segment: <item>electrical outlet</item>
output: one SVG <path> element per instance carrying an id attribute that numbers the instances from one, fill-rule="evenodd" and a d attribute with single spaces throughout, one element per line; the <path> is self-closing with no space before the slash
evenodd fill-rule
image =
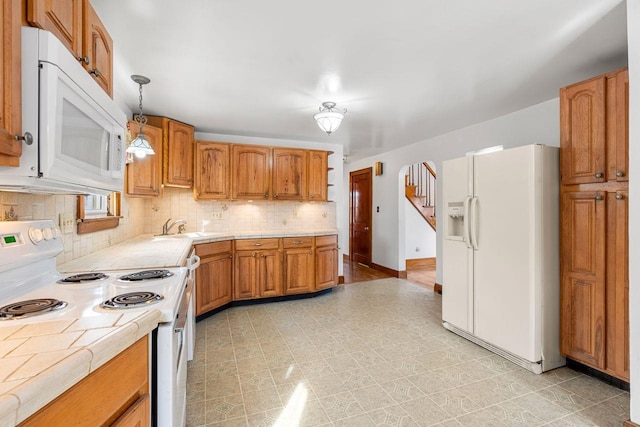
<path id="1" fill-rule="evenodd" d="M 223 218 L 223 213 L 221 212 L 212 212 L 211 215 L 211 219 L 215 219 L 220 220 Z"/>
<path id="2" fill-rule="evenodd" d="M 69 234 L 73 232 L 75 221 L 73 214 L 65 213 L 61 213 L 59 216 L 59 226 L 62 234 Z"/>

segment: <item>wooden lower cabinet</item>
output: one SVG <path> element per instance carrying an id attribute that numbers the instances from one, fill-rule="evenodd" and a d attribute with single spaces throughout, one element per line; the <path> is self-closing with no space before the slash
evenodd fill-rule
<path id="1" fill-rule="evenodd" d="M 121 427 L 148 426 L 150 414 L 149 383 L 149 338 L 145 336 L 82 380 L 22 423 L 19 426 L 47 426 L 51 427 L 82 426 L 88 427 L 114 425 Z"/>
<path id="2" fill-rule="evenodd" d="M 308 293 L 314 291 L 315 272 L 314 237 L 291 237 L 289 238 L 283 238 L 284 258 L 284 293 L 289 294 Z"/>
<path id="3" fill-rule="evenodd" d="M 210 243 L 195 245 L 196 255 L 200 256 L 201 262 L 200 266 L 196 270 L 196 315 L 200 315 L 214 309 L 231 302 L 233 298 L 233 264 L 232 245 L 231 241 L 223 241 Z"/>
<path id="4" fill-rule="evenodd" d="M 561 352 L 569 358 L 624 380 L 629 381 L 628 276 L 628 245 L 627 240 L 628 220 L 627 191 L 563 191 L 561 198 Z"/>
<path id="5" fill-rule="evenodd" d="M 282 295 L 282 251 L 280 245 L 280 239 L 247 239 L 235 241 L 234 292 L 234 299 L 239 300 L 266 297 L 270 297 Z"/>
<path id="6" fill-rule="evenodd" d="M 336 286 L 338 283 L 338 256 L 337 235 L 331 235 L 329 236 L 319 236 L 315 238 L 316 242 L 315 259 L 315 270 L 316 274 L 315 281 L 315 290 L 321 290 Z"/>

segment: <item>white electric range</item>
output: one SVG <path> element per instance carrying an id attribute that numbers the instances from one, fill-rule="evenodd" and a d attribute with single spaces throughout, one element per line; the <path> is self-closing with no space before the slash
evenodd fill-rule
<path id="1" fill-rule="evenodd" d="M 57 272 L 55 256 L 63 251 L 62 236 L 53 221 L 30 221 L 0 222 L 0 327 L 6 324 L 15 325 L 62 319 L 74 319 L 94 317 L 119 311 L 127 313 L 151 309 L 159 310 L 162 314 L 153 345 L 155 354 L 152 364 L 155 374 L 152 383 L 153 418 L 158 426 L 184 426 L 186 414 L 186 389 L 187 335 L 194 333 L 188 329 L 194 325 L 189 320 L 189 309 L 192 304 L 192 282 L 188 267 L 176 267 L 164 269 L 91 272 L 65 275 Z"/>

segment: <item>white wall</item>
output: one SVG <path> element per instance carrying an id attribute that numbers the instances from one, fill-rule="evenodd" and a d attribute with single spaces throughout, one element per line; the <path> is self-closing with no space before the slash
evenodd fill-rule
<path id="1" fill-rule="evenodd" d="M 436 258 L 436 233 L 405 196 L 404 198 L 405 210 L 405 227 L 406 231 L 405 240 L 405 249 L 406 259 Z"/>
<path id="2" fill-rule="evenodd" d="M 637 214 L 640 210 L 640 156 L 640 104 L 640 0 L 627 0 L 627 17 L 629 77 L 629 163 L 630 167 L 629 184 L 629 261 L 629 275 L 630 335 L 630 354 L 631 372 L 630 376 L 631 390 L 631 420 L 640 425 L 640 265 L 636 262 L 640 257 L 640 222 Z"/>
<path id="3" fill-rule="evenodd" d="M 405 217 L 404 188 L 404 183 L 397 179 L 404 165 L 413 163 L 415 159 L 428 159 L 435 164 L 437 170 L 441 170 L 442 160 L 464 156 L 466 152 L 497 145 L 502 145 L 507 148 L 536 143 L 559 147 L 559 100 L 557 98 L 504 116 L 496 119 L 484 122 L 373 157 L 352 161 L 344 166 L 344 181 L 349 183 L 349 172 L 371 166 L 378 160 L 384 163 L 384 175 L 375 177 L 373 183 L 373 207 L 380 206 L 380 213 L 373 212 L 372 236 L 373 244 L 372 262 L 399 271 L 404 269 L 406 257 L 406 228 L 404 222 L 398 219 Z M 438 222 L 437 259 L 442 257 L 442 223 Z M 437 201 L 438 210 L 436 215 L 442 218 L 441 180 L 438 180 Z M 439 264 L 437 270 L 437 281 L 442 284 L 442 272 Z M 348 200 L 348 185 L 346 185 L 344 199 Z M 344 218 L 348 221 L 348 207 L 346 205 Z M 344 229 L 348 229 L 348 224 L 344 224 Z"/>
<path id="4" fill-rule="evenodd" d="M 345 187 L 343 178 L 343 146 L 339 144 L 280 139 L 234 135 L 216 134 L 200 132 L 196 132 L 194 137 L 198 140 L 273 146 L 282 147 L 290 147 L 331 151 L 334 153 L 328 157 L 328 167 L 334 169 L 329 171 L 328 176 L 329 183 L 333 185 L 328 188 L 328 200 L 335 202 L 335 223 L 337 224 L 339 241 L 339 260 L 342 259 L 344 248 L 348 248 L 348 202 L 345 207 Z M 339 275 L 343 275 L 343 263 L 339 261 Z"/>

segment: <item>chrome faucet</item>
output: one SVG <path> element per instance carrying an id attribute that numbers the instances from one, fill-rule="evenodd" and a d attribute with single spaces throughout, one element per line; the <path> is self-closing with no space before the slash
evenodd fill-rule
<path id="1" fill-rule="evenodd" d="M 180 219 L 175 221 L 169 225 L 171 218 L 170 218 L 164 223 L 162 231 L 162 235 L 168 235 L 173 226 L 178 225 L 178 230 L 177 234 L 181 234 L 185 231 L 186 227 L 186 220 Z"/>

